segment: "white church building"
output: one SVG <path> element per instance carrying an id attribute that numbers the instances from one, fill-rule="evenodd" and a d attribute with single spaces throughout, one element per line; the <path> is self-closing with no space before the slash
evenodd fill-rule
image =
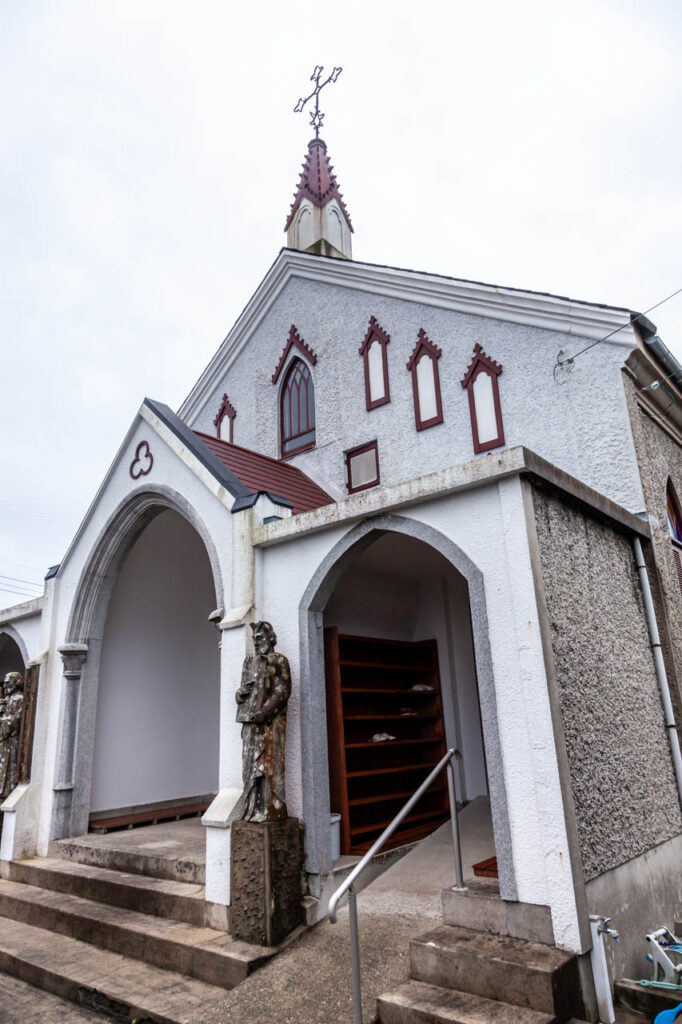
<path id="1" fill-rule="evenodd" d="M 591 950 L 590 913 L 611 915 L 624 934 L 616 970 L 641 972 L 642 916 L 654 927 L 682 903 L 682 767 L 677 761 L 682 655 L 682 598 L 676 576 L 682 542 L 674 533 L 682 466 L 677 408 L 651 383 L 670 376 L 671 357 L 649 321 L 628 309 L 352 260 L 353 229 L 322 139 L 311 141 L 287 225 L 287 242 L 179 410 L 146 397 L 67 552 L 48 573 L 43 598 L 0 612 L 0 670 L 30 670 L 34 695 L 22 780 L 4 803 L 0 857 L 5 878 L 20 858 L 48 856 L 52 841 L 189 814 L 200 815 L 206 850 L 205 902 L 217 910 L 230 904 L 230 815 L 242 789 L 241 737 L 234 702 L 254 620 L 269 620 L 291 665 L 293 687 L 288 709 L 286 779 L 288 809 L 304 826 L 305 884 L 311 919 L 323 917 L 334 874 L 331 815 L 340 814 L 340 852 L 345 858 L 363 854 L 449 746 L 461 751 L 456 785 L 462 805 L 483 798 L 492 824 L 488 871 L 498 875 L 501 900 L 546 908 L 556 946 L 583 957 Z M 448 819 L 444 782 L 406 820 L 395 844 L 416 843 Z M 559 359 L 606 337 L 567 368 Z M 654 621 L 641 588 L 644 574 L 653 593 Z M 632 901 L 633 877 L 647 897 Z M 682 402 L 677 377 L 665 385 Z"/>

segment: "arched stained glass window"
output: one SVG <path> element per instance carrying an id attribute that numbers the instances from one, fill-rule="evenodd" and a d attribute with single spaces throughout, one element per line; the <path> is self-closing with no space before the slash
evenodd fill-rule
<path id="1" fill-rule="evenodd" d="M 294 359 L 287 373 L 281 395 L 281 454 L 285 456 L 313 447 L 315 443 L 315 415 L 314 388 L 309 368 L 301 359 Z"/>

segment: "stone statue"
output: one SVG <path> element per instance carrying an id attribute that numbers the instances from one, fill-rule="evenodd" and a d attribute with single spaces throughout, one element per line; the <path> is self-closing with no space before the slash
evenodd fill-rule
<path id="1" fill-rule="evenodd" d="M 17 783 L 17 775 L 19 736 L 23 706 L 23 678 L 19 672 L 10 672 L 5 676 L 3 697 L 0 701 L 0 801 L 4 800 L 11 794 Z"/>
<path id="2" fill-rule="evenodd" d="M 273 650 L 278 638 L 269 622 L 251 623 L 256 654 L 245 658 L 240 686 L 236 694 L 237 709 L 237 721 L 242 723 L 242 762 L 244 791 L 236 811 L 243 821 L 262 822 L 287 819 L 287 810 L 285 800 L 285 763 L 286 707 L 291 691 L 291 677 L 287 658 Z"/>

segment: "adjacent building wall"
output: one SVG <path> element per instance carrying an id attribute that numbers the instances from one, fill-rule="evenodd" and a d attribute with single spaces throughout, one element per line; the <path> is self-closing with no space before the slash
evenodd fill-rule
<path id="1" fill-rule="evenodd" d="M 637 387 L 628 375 L 623 374 L 646 509 L 648 513 L 659 586 L 653 589 L 657 614 L 678 728 L 682 728 L 682 595 L 673 556 L 667 519 L 667 483 L 670 478 L 680 501 L 682 498 L 682 443 L 677 441 L 672 426 L 669 431 L 663 428 L 637 397 Z"/>
<path id="2" fill-rule="evenodd" d="M 533 490 L 536 523 L 566 743 L 585 878 L 593 879 L 659 846 L 682 832 L 682 817 L 630 538 L 543 490 Z"/>

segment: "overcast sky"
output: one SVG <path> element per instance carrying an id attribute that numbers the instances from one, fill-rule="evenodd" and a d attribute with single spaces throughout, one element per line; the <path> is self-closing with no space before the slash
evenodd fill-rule
<path id="1" fill-rule="evenodd" d="M 178 407 L 284 243 L 283 227 L 311 131 L 306 116 L 292 112 L 315 64 L 343 65 L 343 74 L 324 94 L 325 137 L 354 226 L 355 258 L 644 309 L 682 285 L 682 141 L 682 4 L 677 0 L 560 2 L 437 0 L 320 4 L 129 0 L 0 0 L 0 316 L 3 398 L 0 408 L 0 585 L 0 607 L 39 589 L 6 579 L 39 582 L 47 566 L 60 560 L 145 394 Z M 652 315 L 666 344 L 682 359 L 682 295 Z"/>

